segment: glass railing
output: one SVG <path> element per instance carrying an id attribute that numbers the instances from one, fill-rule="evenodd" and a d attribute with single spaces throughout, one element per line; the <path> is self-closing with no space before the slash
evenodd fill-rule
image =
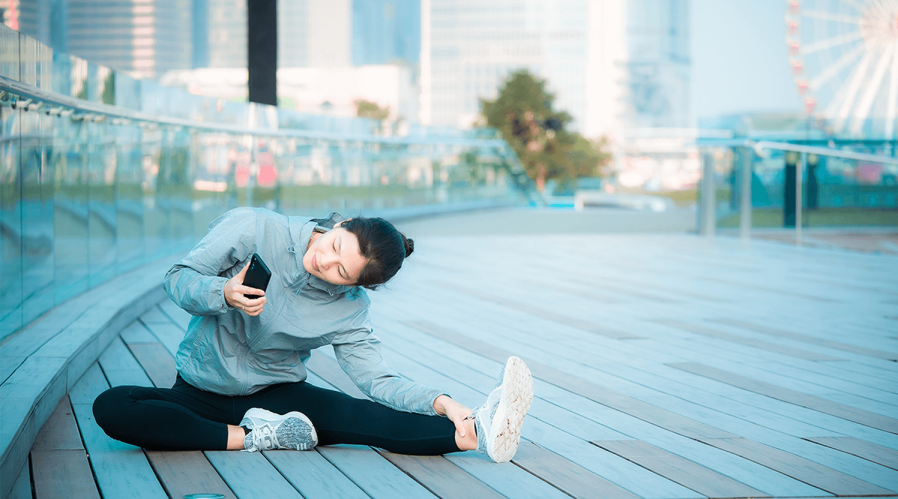
<path id="1" fill-rule="evenodd" d="M 467 131 L 410 127 L 400 137 L 373 120 L 307 115 L 271 107 L 209 99 L 133 78 L 123 73 L 53 50 L 0 24 L 0 341 L 55 306 L 112 278 L 155 259 L 187 250 L 206 232 L 210 220 L 236 206 L 261 206 L 287 214 L 325 215 L 330 211 L 352 214 L 395 216 L 461 208 L 533 202 L 538 198 L 511 149 L 490 130 Z"/>
<path id="2" fill-rule="evenodd" d="M 796 227 L 796 214 L 800 215 L 799 225 L 807 227 L 872 226 L 898 226 L 898 160 L 895 140 L 856 140 L 842 139 L 778 142 L 771 143 L 819 148 L 803 157 L 796 151 L 754 147 L 759 141 L 738 139 L 729 144 L 700 141 L 707 172 L 712 173 L 715 199 L 714 210 L 717 228 L 739 228 L 745 213 L 742 201 L 743 192 L 750 192 L 750 227 Z M 796 186 L 796 171 L 801 171 L 800 186 Z M 859 158 L 839 157 L 841 153 L 855 154 Z M 743 189 L 744 182 L 750 182 L 750 190 Z M 796 200 L 800 200 L 800 210 L 796 209 Z M 802 161 L 801 168 L 795 165 Z"/>

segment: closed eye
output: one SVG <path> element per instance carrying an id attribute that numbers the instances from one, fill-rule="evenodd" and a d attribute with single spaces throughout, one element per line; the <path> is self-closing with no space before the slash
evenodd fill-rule
<path id="1" fill-rule="evenodd" d="M 338 273 L 340 277 L 348 281 L 348 275 L 345 269 L 342 265 L 338 265 Z M 334 250 L 338 255 L 339 257 L 339 251 L 336 244 L 336 238 L 334 241 Z"/>

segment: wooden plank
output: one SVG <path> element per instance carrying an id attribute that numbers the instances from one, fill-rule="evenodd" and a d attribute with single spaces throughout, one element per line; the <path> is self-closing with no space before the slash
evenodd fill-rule
<path id="1" fill-rule="evenodd" d="M 567 390 L 661 427 L 691 438 L 727 438 L 735 436 L 729 433 L 661 408 L 608 389 L 532 360 L 524 359 L 534 376 Z M 504 363 L 511 353 L 505 350 L 426 321 L 409 321 L 403 323 L 428 334 L 488 358 Z"/>
<path id="2" fill-rule="evenodd" d="M 167 324 L 151 324 L 145 325 L 165 348 L 170 352 L 172 356 L 176 356 L 179 346 L 185 335 L 185 330 L 179 326 L 174 324 L 169 323 Z"/>
<path id="3" fill-rule="evenodd" d="M 155 342 L 151 343 L 130 343 L 126 345 L 156 387 L 169 388 L 173 386 L 177 375 L 177 372 L 174 359 L 170 353 L 161 343 Z"/>
<path id="4" fill-rule="evenodd" d="M 767 494 L 677 455 L 638 440 L 618 440 L 616 441 L 592 441 L 591 443 L 616 454 L 642 466 L 668 479 L 709 497 L 770 497 Z"/>
<path id="5" fill-rule="evenodd" d="M 32 447 L 31 451 L 70 450 L 80 450 L 84 449 L 75 419 L 73 410 L 67 394 L 61 400 L 52 414 L 38 434 Z"/>
<path id="6" fill-rule="evenodd" d="M 471 497 L 484 498 L 498 498 L 505 497 L 442 456 L 416 456 L 396 454 L 384 451 L 378 451 L 380 455 L 410 476 L 438 497 L 445 499 L 455 498 L 466 499 Z"/>
<path id="7" fill-rule="evenodd" d="M 32 451 L 31 456 L 35 499 L 50 498 L 62 498 L 87 499 L 100 497 L 85 450 L 45 450 L 43 451 Z"/>
<path id="8" fill-rule="evenodd" d="M 366 395 L 357 387 L 334 359 L 319 351 L 313 350 L 310 357 L 304 365 L 315 374 L 341 391 L 353 397 L 361 399 L 368 399 Z"/>
<path id="9" fill-rule="evenodd" d="M 675 498 L 695 498 L 697 493 L 686 488 L 614 454 L 592 445 L 584 439 L 568 434 L 561 429 L 535 419 L 526 420 L 522 433 L 522 441 L 529 441 L 568 460 L 616 485 L 642 497 Z"/>
<path id="10" fill-rule="evenodd" d="M 241 499 L 265 499 L 275 497 L 301 499 L 301 495 L 271 464 L 262 454 L 257 452 L 221 451 L 204 451 L 205 455 L 233 492 Z"/>
<path id="11" fill-rule="evenodd" d="M 141 342 L 148 343 L 158 341 L 157 339 L 144 324 L 139 321 L 135 321 L 123 330 L 120 334 L 123 341 L 127 344 L 135 342 Z"/>
<path id="12" fill-rule="evenodd" d="M 222 494 L 227 499 L 233 499 L 237 497 L 222 479 L 201 451 L 164 452 L 160 451 L 146 451 L 146 455 L 167 493 L 174 498 L 182 498 L 189 494 L 206 493 L 213 493 Z"/>
<path id="13" fill-rule="evenodd" d="M 186 331 L 189 323 L 193 316 L 179 307 L 169 299 L 166 299 L 159 303 L 159 308 L 177 325 Z"/>
<path id="14" fill-rule="evenodd" d="M 821 412 L 888 432 L 898 434 L 898 420 L 885 416 L 806 394 L 784 388 L 697 363 L 673 363 L 669 366 L 709 378 L 773 398 Z"/>
<path id="15" fill-rule="evenodd" d="M 494 463 L 479 454 L 471 452 L 447 453 L 445 458 L 481 481 L 505 496 L 517 499 L 569 499 L 571 496 L 554 487 L 547 481 L 512 463 Z"/>
<path id="16" fill-rule="evenodd" d="M 262 453 L 274 467 L 306 498 L 330 497 L 345 499 L 368 499 L 368 495 L 316 451 L 297 452 L 267 451 Z"/>
<path id="17" fill-rule="evenodd" d="M 512 308 L 518 311 L 596 334 L 615 339 L 632 339 L 639 338 L 639 336 L 629 333 L 602 326 L 598 324 L 573 317 L 550 310 L 531 303 L 524 303 L 502 296 L 480 291 L 473 288 L 463 287 L 444 281 L 435 281 L 438 286 L 471 296 Z"/>
<path id="18" fill-rule="evenodd" d="M 806 437 L 805 440 L 811 441 L 873 462 L 892 469 L 898 470 L 898 450 L 893 449 L 862 440 L 851 437 Z"/>
<path id="19" fill-rule="evenodd" d="M 744 438 L 728 438 L 726 439 L 700 439 L 704 443 L 732 453 L 773 469 L 786 475 L 838 496 L 848 495 L 852 496 L 867 495 L 890 495 L 898 492 L 885 489 L 787 452 Z"/>
<path id="20" fill-rule="evenodd" d="M 605 499 L 636 499 L 640 497 L 556 454 L 529 442 L 522 442 L 512 462 L 523 469 L 541 478 L 553 486 L 575 498 L 590 498 L 601 497 Z"/>
<path id="21" fill-rule="evenodd" d="M 825 355 L 777 344 L 762 341 L 755 339 L 732 334 L 726 333 L 702 326 L 683 322 L 676 320 L 654 320 L 654 322 L 675 328 L 710 337 L 744 345 L 754 348 L 765 350 L 802 359 L 816 361 L 837 361 L 841 359 Z"/>
<path id="22" fill-rule="evenodd" d="M 154 385 L 143 369 L 120 338 L 116 337 L 109 346 L 100 356 L 98 361 L 107 379 L 112 386 L 142 386 L 151 387 Z"/>
<path id="23" fill-rule="evenodd" d="M 21 470 L 12 487 L 8 493 L 5 499 L 33 499 L 31 480 L 28 462 L 25 462 Z"/>
<path id="24" fill-rule="evenodd" d="M 148 310 L 144 314 L 140 316 L 140 321 L 146 324 L 167 324 L 172 323 L 172 320 L 165 314 L 162 311 L 158 306 L 154 306 Z"/>
<path id="25" fill-rule="evenodd" d="M 782 337 L 819 345 L 834 349 L 847 351 L 861 355 L 893 361 L 898 360 L 898 353 L 866 348 L 859 346 L 825 339 L 805 334 L 796 333 L 779 328 L 738 319 L 728 318 L 713 319 L 713 321 L 778 337 Z"/>
<path id="26" fill-rule="evenodd" d="M 108 390 L 110 387 L 98 364 L 95 361 L 86 371 L 69 392 L 69 396 L 72 407 L 77 404 L 92 405 L 95 399 L 104 391 Z"/>
<path id="27" fill-rule="evenodd" d="M 375 499 L 389 499 L 393 498 L 414 499 L 431 499 L 435 496 L 425 488 L 370 448 L 362 446 L 339 445 L 319 447 L 318 452 L 370 496 Z"/>
<path id="28" fill-rule="evenodd" d="M 142 450 L 134 446 L 114 440 L 107 436 L 94 421 L 90 404 L 74 403 L 73 407 L 75 414 L 97 483 L 104 497 L 154 498 L 168 498 L 167 494 L 164 492 Z"/>

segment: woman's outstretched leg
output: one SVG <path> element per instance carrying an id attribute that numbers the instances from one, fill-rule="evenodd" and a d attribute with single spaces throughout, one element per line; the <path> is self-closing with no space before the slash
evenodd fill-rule
<path id="1" fill-rule="evenodd" d="M 249 397 L 241 397 L 237 404 L 246 404 L 245 409 L 260 407 L 279 414 L 297 411 L 307 416 L 315 427 L 320 445 L 347 444 L 372 445 L 396 453 L 420 455 L 438 455 L 462 450 L 456 440 L 454 424 L 446 418 L 439 416 L 429 416 L 398 411 L 372 401 L 356 399 L 341 392 L 317 387 L 308 383 L 292 383 L 272 387 Z"/>

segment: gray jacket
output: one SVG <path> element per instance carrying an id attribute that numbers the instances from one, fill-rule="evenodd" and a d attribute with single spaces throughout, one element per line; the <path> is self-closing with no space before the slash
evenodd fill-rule
<path id="1" fill-rule="evenodd" d="M 316 224 L 329 229 L 344 219 L 338 213 L 323 219 L 284 216 L 261 208 L 238 208 L 225 213 L 210 224 L 210 231 L 188 255 L 168 271 L 164 279 L 164 288 L 175 303 L 194 316 L 176 355 L 177 369 L 183 379 L 196 388 L 225 395 L 247 395 L 273 384 L 304 381 L 308 376 L 304 364 L 313 348 L 332 344 L 339 364 L 359 388 L 372 399 L 396 410 L 434 415 L 433 401 L 444 392 L 402 378 L 385 364 L 380 353 L 380 340 L 373 334 L 369 316 L 370 299 L 362 288 L 334 285 L 309 274 L 301 263 Z M 267 301 L 262 314 L 253 318 L 226 304 L 223 292 L 226 281 L 245 266 L 254 253 L 258 253 L 271 271 L 272 276 L 266 292 Z"/>

